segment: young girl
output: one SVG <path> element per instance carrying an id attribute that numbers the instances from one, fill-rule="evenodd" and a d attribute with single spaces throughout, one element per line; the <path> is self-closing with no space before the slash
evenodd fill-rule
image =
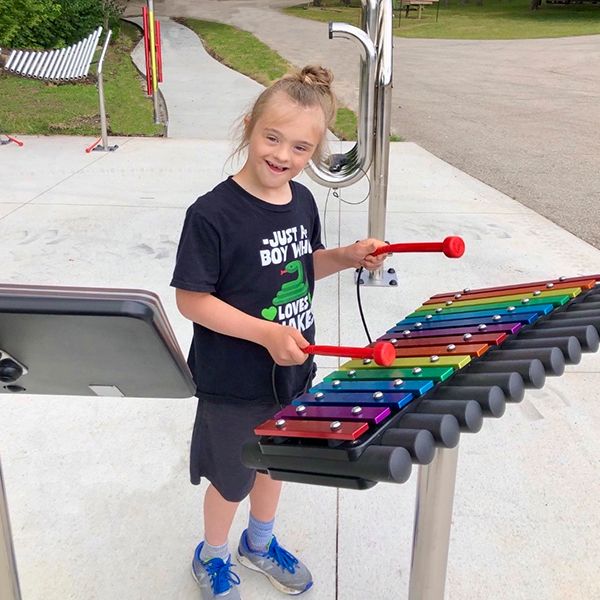
<path id="1" fill-rule="evenodd" d="M 318 159 L 323 151 L 327 129 L 335 117 L 335 101 L 331 88 L 332 74 L 322 67 L 305 67 L 301 72 L 283 77 L 260 95 L 250 113 L 244 118 L 243 135 L 238 150 L 248 150 L 243 168 L 196 201 L 186 212 L 173 279 L 179 311 L 194 324 L 194 336 L 188 360 L 197 388 L 198 405 L 191 446 L 191 482 L 198 485 L 202 476 L 211 481 L 204 498 L 204 538 L 195 551 L 191 569 L 205 600 L 217 597 L 229 600 L 239 600 L 239 576 L 233 572 L 227 537 L 238 505 L 248 494 L 250 499 L 249 523 L 238 544 L 238 562 L 266 575 L 277 589 L 289 594 L 300 594 L 312 586 L 312 577 L 305 565 L 279 544 L 272 531 L 282 483 L 246 467 L 241 463 L 241 447 L 253 438 L 253 428 L 307 389 L 314 370 L 302 349 L 314 341 L 315 327 L 311 308 L 314 281 L 350 267 L 379 268 L 384 258 L 368 255 L 384 243 L 370 238 L 342 248 L 325 249 L 320 238 L 320 222 L 315 201 L 308 189 L 293 180 L 312 158 Z"/>

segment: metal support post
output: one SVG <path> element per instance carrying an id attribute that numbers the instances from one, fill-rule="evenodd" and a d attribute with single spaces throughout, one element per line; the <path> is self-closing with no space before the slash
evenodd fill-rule
<path id="1" fill-rule="evenodd" d="M 415 518 L 413 537 L 413 546 L 409 587 L 409 600 L 443 600 L 445 584 L 450 534 L 458 455 L 458 445 L 452 449 L 438 448 L 433 461 L 428 465 L 419 466 L 417 486 Z"/>
<path id="2" fill-rule="evenodd" d="M 21 597 L 13 546 L 6 496 L 2 474 L 2 468 L 0 463 L 0 568 L 0 598 L 3 600 L 21 600 Z"/>
<path id="3" fill-rule="evenodd" d="M 97 145 L 92 149 L 95 151 L 113 151 L 119 147 L 117 145 L 109 146 L 108 143 L 108 135 L 103 83 L 103 65 L 106 53 L 112 33 L 112 31 L 108 29 L 107 34 L 98 64 L 97 77 L 97 83 L 99 95 L 99 106 L 101 122 L 101 133 L 102 145 Z"/>

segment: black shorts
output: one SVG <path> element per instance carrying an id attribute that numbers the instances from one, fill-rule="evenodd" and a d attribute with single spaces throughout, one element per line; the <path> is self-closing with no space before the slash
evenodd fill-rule
<path id="1" fill-rule="evenodd" d="M 259 401 L 227 399 L 215 399 L 208 396 L 199 396 L 198 405 L 191 443 L 190 460 L 190 478 L 193 485 L 200 484 L 201 477 L 207 478 L 227 501 L 236 502 L 243 500 L 250 492 L 255 482 L 256 470 L 245 467 L 241 459 L 241 449 L 246 442 L 259 439 L 253 433 L 254 427 L 273 417 L 280 407 L 273 401 Z"/>

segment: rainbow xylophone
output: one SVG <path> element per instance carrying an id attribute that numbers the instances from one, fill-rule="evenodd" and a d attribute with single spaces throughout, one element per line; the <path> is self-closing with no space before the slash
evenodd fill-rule
<path id="1" fill-rule="evenodd" d="M 403 483 L 409 478 L 413 463 L 419 467 L 408 600 L 443 600 L 460 432 L 479 432 L 484 417 L 502 417 L 507 403 L 521 401 L 527 388 L 542 388 L 547 376 L 561 376 L 567 364 L 579 363 L 582 352 L 596 352 L 600 344 L 600 274 L 474 290 L 467 289 L 433 296 L 382 336 L 377 343 L 389 342 L 395 347 L 396 359 L 385 368 L 368 359 L 348 361 L 272 418 L 254 429 L 260 440 L 243 446 L 243 460 L 247 466 L 268 472 L 275 479 L 357 489 L 369 488 L 381 481 Z"/>
<path id="2" fill-rule="evenodd" d="M 391 366 L 383 368 L 370 359 L 349 361 L 268 421 L 258 426 L 254 432 L 261 437 L 259 443 L 246 446 L 244 456 L 247 464 L 269 472 L 276 479 L 360 489 L 371 487 L 378 481 L 403 482 L 409 478 L 412 464 L 426 464 L 432 461 L 436 447 L 452 448 L 458 444 L 460 432 L 478 432 L 484 417 L 501 417 L 507 402 L 520 402 L 527 387 L 542 388 L 546 377 L 561 375 L 566 365 L 578 362 L 582 351 L 597 351 L 600 326 L 600 274 L 474 290 L 465 290 L 433 296 L 378 339 L 395 345 L 396 358 Z"/>

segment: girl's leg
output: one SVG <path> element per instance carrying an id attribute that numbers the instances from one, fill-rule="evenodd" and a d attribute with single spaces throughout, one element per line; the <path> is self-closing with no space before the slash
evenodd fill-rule
<path id="1" fill-rule="evenodd" d="M 228 536 L 232 522 L 240 502 L 231 502 L 227 500 L 219 493 L 215 487 L 211 484 L 207 490 L 204 499 L 204 534 L 206 542 L 212 546 L 221 546 L 227 543 Z"/>
<path id="2" fill-rule="evenodd" d="M 259 521 L 268 522 L 274 519 L 280 496 L 282 486 L 282 482 L 274 480 L 267 474 L 257 473 L 254 485 L 249 495 L 250 499 L 250 511 L 252 516 Z"/>
<path id="3" fill-rule="evenodd" d="M 305 565 L 291 553 L 280 546 L 273 534 L 273 526 L 282 486 L 281 482 L 272 480 L 268 475 L 257 473 L 256 481 L 250 493 L 250 514 L 248 528 L 242 535 L 238 550 L 238 559 L 239 563 L 251 569 L 264 573 L 278 590 L 290 594 L 298 594 L 310 588 L 313 584 L 312 575 Z"/>
<path id="4" fill-rule="evenodd" d="M 255 482 L 250 494 L 250 510 L 249 521 L 246 533 L 245 533 L 248 546 L 254 551 L 264 551 L 270 542 L 273 535 L 273 531 L 275 515 L 279 500 L 282 485 L 280 481 L 272 480 L 268 475 L 257 473 Z"/>

